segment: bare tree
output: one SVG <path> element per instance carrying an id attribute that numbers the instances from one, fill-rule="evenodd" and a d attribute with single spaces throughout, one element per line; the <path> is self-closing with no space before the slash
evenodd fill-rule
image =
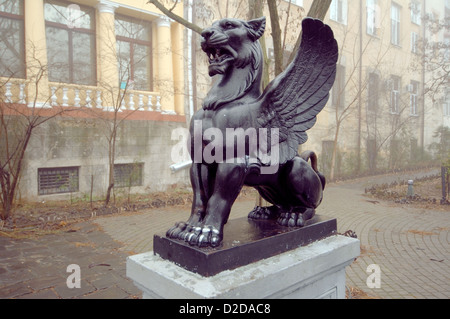
<path id="1" fill-rule="evenodd" d="M 31 50 L 34 61 L 31 63 L 33 70 L 28 70 L 28 73 L 34 75 L 27 79 L 27 85 L 33 88 L 34 90 L 27 104 L 25 104 L 24 97 L 26 91 L 24 81 L 20 82 L 23 86 L 21 88 L 19 100 L 14 101 L 11 90 L 13 85 L 19 85 L 19 83 L 13 78 L 14 74 L 0 83 L 0 144 L 2 151 L 0 155 L 0 184 L 1 188 L 0 199 L 2 205 L 0 214 L 0 218 L 4 220 L 8 218 L 14 210 L 16 194 L 20 180 L 24 162 L 25 155 L 31 139 L 34 135 L 36 129 L 48 121 L 70 111 L 70 109 L 62 107 L 58 105 L 52 105 L 50 111 L 51 100 L 51 96 L 46 96 L 45 100 L 41 100 L 43 95 L 40 91 L 42 81 L 47 72 L 47 65 L 42 63 L 39 59 L 34 45 L 31 42 L 27 47 Z"/>
<path id="2" fill-rule="evenodd" d="M 117 154 L 117 145 L 118 135 L 120 128 L 126 120 L 136 112 L 140 111 L 139 107 L 134 105 L 134 96 L 136 87 L 134 83 L 139 81 L 134 80 L 131 70 L 134 69 L 145 60 L 150 59 L 149 53 L 142 53 L 136 59 L 126 55 L 132 52 L 137 52 L 139 48 L 134 44 L 129 44 L 134 47 L 125 53 L 121 52 L 116 43 L 115 38 L 111 39 L 102 39 L 102 49 L 105 56 L 103 62 L 109 66 L 113 72 L 119 71 L 119 76 L 116 81 L 112 81 L 107 75 L 97 81 L 97 85 L 102 93 L 105 106 L 101 109 L 91 108 L 84 108 L 85 111 L 103 123 L 103 131 L 106 142 L 108 158 L 108 184 L 104 202 L 105 206 L 109 205 L 114 190 L 115 182 L 114 170 Z M 129 36 L 134 36 L 142 31 L 140 28 L 130 28 L 130 32 L 135 31 Z M 104 30 L 106 34 L 115 33 L 111 30 Z M 102 26 L 107 29 L 109 26 Z M 128 102 L 128 108 L 125 106 Z"/>
<path id="3" fill-rule="evenodd" d="M 339 43 L 339 48 L 351 47 L 353 54 L 351 55 L 352 61 L 350 68 L 341 67 L 343 64 L 343 54 L 339 56 L 336 80 L 332 90 L 331 108 L 324 110 L 333 112 L 335 120 L 335 127 L 332 152 L 330 166 L 330 179 L 334 179 L 336 169 L 338 153 L 338 144 L 341 131 L 345 121 L 351 116 L 354 115 L 360 96 L 368 95 L 370 77 L 366 76 L 364 79 L 360 79 L 360 82 L 355 80 L 364 56 L 372 50 L 372 55 L 376 56 L 370 67 L 373 73 L 379 72 L 379 70 L 385 61 L 386 56 L 390 50 L 389 46 L 384 49 L 380 46 L 377 46 L 377 52 L 373 52 L 371 45 L 374 40 L 374 37 L 368 37 L 362 48 L 358 48 L 358 37 L 355 37 L 355 42 L 351 43 L 349 31 L 353 28 L 345 27 L 341 43 Z M 370 123 L 372 118 L 371 115 L 378 111 L 377 107 L 367 113 L 366 123 Z M 373 99 L 378 98 L 378 92 L 372 98 Z M 370 131 L 369 125 L 367 130 Z"/>
<path id="4" fill-rule="evenodd" d="M 112 105 L 108 106 L 107 112 L 97 113 L 98 118 L 102 120 L 105 126 L 105 137 L 107 142 L 108 152 L 108 185 L 105 198 L 105 206 L 109 205 L 111 198 L 111 194 L 115 185 L 115 180 L 114 169 L 116 161 L 117 151 L 117 138 L 120 127 L 132 114 L 138 111 L 137 108 L 130 110 L 123 110 L 126 101 L 125 99 L 129 92 L 133 88 L 128 73 L 125 72 L 121 77 L 120 82 L 126 85 L 120 89 L 111 86 L 105 83 L 99 83 L 100 87 L 102 87 L 105 94 L 111 96 Z M 126 67 L 131 67 L 131 64 Z"/>
<path id="5" fill-rule="evenodd" d="M 386 85 L 381 90 L 380 95 L 384 105 L 390 106 L 379 113 L 378 111 L 372 119 L 374 134 L 373 134 L 376 145 L 376 151 L 375 156 L 384 148 L 388 157 L 388 168 L 393 169 L 398 167 L 403 157 L 403 162 L 406 156 L 401 156 L 402 154 L 407 152 L 406 147 L 409 146 L 411 133 L 408 130 L 408 126 L 411 122 L 412 118 L 410 115 L 410 99 L 409 92 L 399 92 L 395 102 L 394 101 L 392 88 L 389 83 L 391 83 L 391 79 L 386 77 L 381 80 Z M 393 110 L 393 102 L 397 104 Z"/>
<path id="6" fill-rule="evenodd" d="M 447 93 L 446 91 L 450 85 L 450 65 L 449 61 L 450 57 L 450 45 L 449 38 L 442 35 L 450 33 L 450 15 L 443 19 L 433 18 L 432 15 L 426 14 L 422 19 L 423 26 L 425 34 L 421 39 L 417 38 L 412 49 L 416 54 L 416 59 L 413 60 L 410 67 L 414 72 L 424 72 L 426 76 L 424 86 L 424 90 L 423 94 L 428 96 L 434 102 L 439 99 L 442 95 Z"/>

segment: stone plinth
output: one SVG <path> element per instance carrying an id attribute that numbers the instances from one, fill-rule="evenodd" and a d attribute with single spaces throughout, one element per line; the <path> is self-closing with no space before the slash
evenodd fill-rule
<path id="1" fill-rule="evenodd" d="M 337 235 L 333 235 L 298 248 L 230 270 L 223 271 L 213 276 L 206 277 L 185 269 L 150 252 L 128 257 L 127 262 L 127 275 L 143 291 L 143 298 L 165 298 L 169 299 L 178 298 L 186 299 L 203 298 L 257 299 L 264 298 L 345 298 L 345 267 L 352 263 L 355 258 L 359 256 L 360 248 L 359 240 L 353 238 Z"/>

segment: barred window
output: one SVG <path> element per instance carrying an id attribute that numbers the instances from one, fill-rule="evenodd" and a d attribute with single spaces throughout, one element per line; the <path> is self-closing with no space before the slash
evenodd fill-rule
<path id="1" fill-rule="evenodd" d="M 79 189 L 79 167 L 60 167 L 56 168 L 38 168 L 38 194 L 43 195 L 65 193 L 77 192 Z"/>
<path id="2" fill-rule="evenodd" d="M 144 163 L 131 163 L 127 164 L 114 164 L 114 187 L 125 187 L 138 186 L 142 186 L 142 176 Z"/>

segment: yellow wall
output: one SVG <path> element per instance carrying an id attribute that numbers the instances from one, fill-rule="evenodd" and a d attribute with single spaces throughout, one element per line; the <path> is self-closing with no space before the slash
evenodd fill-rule
<path id="1" fill-rule="evenodd" d="M 155 106 L 157 96 L 161 97 L 161 109 L 162 113 L 184 115 L 184 109 L 184 68 L 182 55 L 183 47 L 183 33 L 182 28 L 179 24 L 167 19 L 152 5 L 147 3 L 147 0 L 119 0 L 115 1 L 103 0 L 72 0 L 66 4 L 78 4 L 96 8 L 97 86 L 91 87 L 79 86 L 80 89 L 88 89 L 93 92 L 91 98 L 95 99 L 94 93 L 98 90 L 102 91 L 103 106 L 115 107 L 118 102 L 116 97 L 119 84 L 114 27 L 114 15 L 117 13 L 140 19 L 146 20 L 152 23 L 153 37 L 153 53 L 152 62 L 154 87 L 153 92 L 129 91 L 128 94 L 134 94 L 134 104 L 139 104 L 138 95 L 143 94 L 147 100 L 147 95 L 151 94 Z M 61 103 L 62 87 L 69 88 L 68 96 L 73 97 L 76 85 L 61 83 L 49 83 L 46 72 L 39 81 L 35 81 L 43 67 L 47 65 L 46 42 L 44 12 L 44 0 L 25 0 L 24 13 L 26 53 L 27 83 L 26 93 L 29 106 L 33 106 L 36 92 L 38 92 L 37 102 L 35 106 L 49 107 L 51 87 L 57 87 L 58 103 Z M 176 7 L 174 12 L 183 16 L 183 4 L 181 1 Z M 13 91 L 18 91 L 14 86 Z M 127 94 L 127 103 L 129 98 Z"/>

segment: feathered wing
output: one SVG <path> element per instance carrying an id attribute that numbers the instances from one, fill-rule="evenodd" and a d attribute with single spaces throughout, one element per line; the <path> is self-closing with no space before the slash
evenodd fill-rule
<path id="1" fill-rule="evenodd" d="M 302 42 L 296 57 L 286 70 L 270 83 L 259 100 L 261 104 L 261 111 L 256 120 L 258 128 L 266 128 L 270 139 L 267 152 L 271 152 L 278 141 L 279 150 L 279 164 L 283 164 L 297 155 L 299 145 L 307 141 L 306 131 L 315 124 L 317 115 L 323 108 L 329 99 L 329 92 L 334 82 L 336 73 L 336 64 L 338 56 L 338 46 L 330 27 L 315 19 L 307 18 L 302 21 Z M 277 129 L 279 133 L 278 139 L 270 135 L 271 129 Z"/>

